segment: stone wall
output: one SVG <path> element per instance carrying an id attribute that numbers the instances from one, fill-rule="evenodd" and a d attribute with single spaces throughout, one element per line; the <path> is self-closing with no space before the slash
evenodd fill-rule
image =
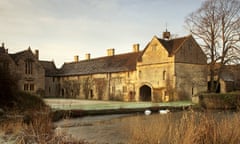
<path id="1" fill-rule="evenodd" d="M 46 76 L 45 79 L 45 97 L 60 97 L 60 90 L 59 77 L 50 77 Z"/>
<path id="2" fill-rule="evenodd" d="M 199 64 L 206 64 L 207 62 L 207 58 L 206 56 L 200 47 L 196 42 L 194 39 L 191 38 L 187 40 L 181 48 L 181 49 L 178 50 L 175 55 L 175 63 L 182 63 Z"/>
<path id="3" fill-rule="evenodd" d="M 111 100 L 130 101 L 134 101 L 135 99 L 135 87 L 133 82 L 132 81 L 131 77 L 134 77 L 135 74 L 131 72 L 120 72 L 118 73 L 113 73 L 97 74 L 78 76 L 70 76 L 60 77 L 59 83 L 60 85 L 60 96 L 66 98 L 90 99 L 99 100 Z"/>
<path id="4" fill-rule="evenodd" d="M 177 63 L 175 64 L 176 72 L 176 88 L 178 95 L 179 99 L 191 99 L 191 97 L 201 92 L 206 92 L 207 90 L 207 67 L 204 65 L 187 64 L 183 63 Z"/>
<path id="5" fill-rule="evenodd" d="M 167 96 L 172 100 L 174 93 L 173 93 L 175 77 L 174 76 L 174 62 L 173 64 L 174 57 L 169 57 L 169 55 L 166 49 L 161 45 L 156 37 L 154 37 L 145 50 L 141 60 L 137 65 L 137 88 L 138 90 L 142 87 L 140 86 L 146 85 L 150 87 L 152 92 L 151 91 L 152 95 L 151 97 L 152 101 L 164 101 L 166 95 Z M 137 94 L 138 98 L 136 99 L 140 100 L 141 95 L 138 91 Z"/>
<path id="6" fill-rule="evenodd" d="M 203 108 L 210 109 L 235 109 L 239 110 L 240 106 L 240 94 L 238 93 L 231 93 L 219 94 L 213 93 L 210 93 L 206 94 L 201 94 L 199 97 L 199 103 Z"/>
<path id="7" fill-rule="evenodd" d="M 10 72 L 14 76 L 15 76 L 18 81 L 18 89 L 22 91 L 26 91 L 32 93 L 38 94 L 39 95 L 44 96 L 45 90 L 45 71 L 41 64 L 39 62 L 37 58 L 32 52 L 30 49 L 27 50 L 16 54 L 10 55 L 6 52 L 1 51 L 0 56 L 0 65 L 2 65 L 6 71 Z M 26 62 L 30 62 L 31 64 L 27 66 L 29 67 L 29 71 L 26 72 Z"/>
<path id="8" fill-rule="evenodd" d="M 7 71 L 11 73 L 11 75 L 15 75 L 17 78 L 17 76 L 16 72 L 17 68 L 15 63 L 9 55 L 4 51 L 5 52 L 0 52 L 0 66 Z"/>
<path id="9" fill-rule="evenodd" d="M 43 96 L 45 92 L 45 71 L 44 69 L 37 59 L 32 55 L 28 53 L 25 54 L 20 56 L 22 57 L 18 59 L 17 64 L 17 73 L 19 74 L 20 78 L 18 85 L 20 90 L 25 91 L 32 93 L 36 93 Z M 32 65 L 32 71 L 29 75 L 29 73 L 26 73 L 26 63 L 27 61 L 31 61 Z"/>
<path id="10" fill-rule="evenodd" d="M 178 50 L 175 55 L 175 67 L 176 87 L 176 91 L 178 96 L 175 98 L 182 99 L 191 99 L 193 98 L 191 97 L 200 92 L 204 92 L 207 91 L 207 60 L 205 55 L 202 50 L 193 38 L 189 38 L 182 46 L 181 49 Z"/>

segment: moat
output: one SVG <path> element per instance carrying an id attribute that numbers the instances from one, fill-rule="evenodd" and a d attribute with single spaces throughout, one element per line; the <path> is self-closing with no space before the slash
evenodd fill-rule
<path id="1" fill-rule="evenodd" d="M 181 112 L 173 112 L 166 114 L 162 115 L 158 113 L 154 113 L 151 115 L 147 116 L 142 113 L 128 114 L 115 115 L 93 116 L 88 116 L 80 118 L 76 118 L 64 119 L 55 123 L 56 127 L 60 127 L 61 131 L 75 138 L 83 139 L 89 142 L 100 144 L 104 144 L 108 143 L 115 144 L 124 143 L 128 143 L 133 138 L 130 136 L 134 135 L 135 128 L 139 129 L 139 125 L 145 125 L 140 127 L 142 130 L 146 125 L 146 127 L 154 125 L 160 125 L 164 127 L 164 123 L 169 122 L 173 124 L 179 122 L 184 115 L 198 115 L 199 112 L 186 111 Z M 216 121 L 220 121 L 224 119 L 230 119 L 235 113 L 231 111 L 212 111 L 210 112 L 200 112 L 202 114 L 207 114 L 207 117 L 211 117 L 213 116 Z M 154 136 L 157 131 L 151 132 Z"/>

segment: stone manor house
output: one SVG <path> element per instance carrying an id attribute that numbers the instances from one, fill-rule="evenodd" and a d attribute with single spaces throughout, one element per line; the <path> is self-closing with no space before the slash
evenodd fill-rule
<path id="1" fill-rule="evenodd" d="M 121 54 L 116 54 L 113 48 L 107 50 L 107 56 L 96 58 L 91 58 L 90 54 L 86 54 L 85 60 L 79 60 L 78 56 L 74 56 L 74 62 L 64 63 L 60 69 L 57 69 L 53 61 L 43 61 L 39 60 L 39 51 L 32 52 L 31 48 L 24 51 L 13 54 L 9 54 L 3 43 L 0 49 L 0 67 L 7 69 L 12 73 L 17 76 L 19 80 L 18 85 L 20 90 L 26 91 L 47 97 L 71 98 L 84 99 L 107 100 L 134 101 L 152 101 L 156 102 L 181 100 L 186 99 L 190 99 L 196 94 L 200 92 L 207 91 L 207 59 L 203 51 L 191 35 L 184 37 L 170 39 L 170 32 L 163 32 L 163 38 L 153 37 L 143 50 L 139 50 L 139 44 L 134 44 L 132 52 Z"/>

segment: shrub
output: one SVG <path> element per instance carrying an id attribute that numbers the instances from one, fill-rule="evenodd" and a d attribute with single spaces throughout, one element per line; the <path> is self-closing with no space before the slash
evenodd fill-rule
<path id="1" fill-rule="evenodd" d="M 222 94 L 214 93 L 209 93 L 201 94 L 199 98 L 200 102 L 200 105 L 205 108 L 210 109 L 237 109 L 239 107 L 240 103 L 240 93 L 238 92 L 234 92 L 236 93 L 226 93 Z"/>
<path id="2" fill-rule="evenodd" d="M 51 112 L 47 109 L 43 110 L 41 110 L 37 112 L 31 113 L 31 120 L 29 123 L 25 123 L 23 124 L 22 125 L 19 131 L 21 131 L 17 134 L 16 138 L 15 143 L 22 144 L 33 144 L 31 143 L 40 144 L 86 144 L 88 143 L 82 140 L 78 140 L 68 135 L 67 134 L 62 128 L 58 128 L 54 129 L 54 126 L 51 119 Z"/>
<path id="3" fill-rule="evenodd" d="M 16 108 L 21 111 L 27 111 L 29 110 L 34 111 L 42 109 L 47 108 L 47 106 L 41 97 L 28 93 L 24 92 L 18 92 L 16 95 L 16 99 L 15 104 L 16 102 Z"/>
<path id="4" fill-rule="evenodd" d="M 0 103 L 0 107 L 2 108 L 6 108 L 6 107 L 8 108 L 13 106 L 15 100 L 16 100 L 15 96 L 17 88 L 17 81 L 18 81 L 16 77 L 11 75 L 8 70 L 5 70 L 0 67 L 0 99 L 1 99 Z"/>

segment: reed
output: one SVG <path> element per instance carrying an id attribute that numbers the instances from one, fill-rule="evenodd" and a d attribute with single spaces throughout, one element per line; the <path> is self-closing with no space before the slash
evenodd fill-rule
<path id="1" fill-rule="evenodd" d="M 238 113 L 225 114 L 192 112 L 188 112 L 186 113 L 172 114 L 161 116 L 163 115 L 155 116 L 151 116 L 154 118 L 149 118 L 145 119 L 140 116 L 134 119 L 136 125 L 128 125 L 127 130 L 131 132 L 129 143 L 134 144 L 153 144 L 151 143 L 160 144 L 178 144 L 182 143 L 187 144 L 224 144 L 229 143 L 234 144 L 238 144 L 240 140 L 240 129 L 238 128 L 240 117 Z"/>

